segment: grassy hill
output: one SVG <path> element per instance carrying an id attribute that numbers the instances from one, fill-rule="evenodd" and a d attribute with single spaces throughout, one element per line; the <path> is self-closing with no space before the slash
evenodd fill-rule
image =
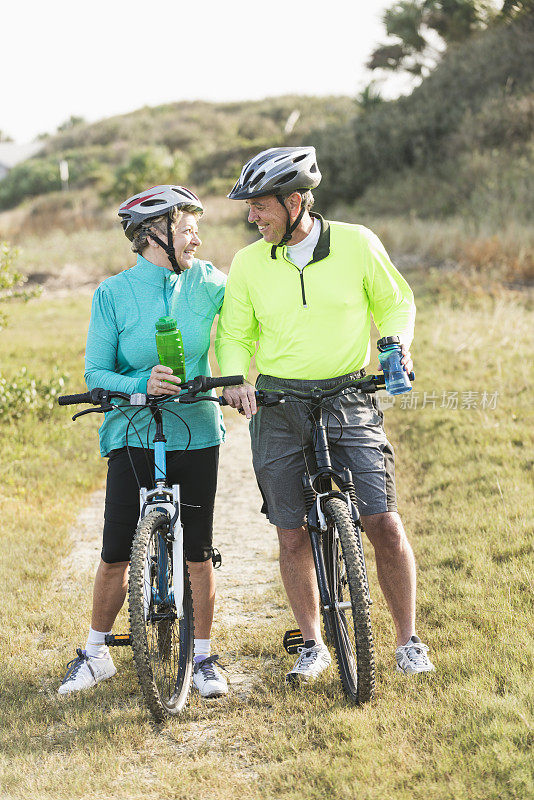
<path id="1" fill-rule="evenodd" d="M 308 140 L 312 132 L 336 121 L 348 121 L 354 113 L 354 101 L 347 97 L 323 97 L 286 96 L 251 102 L 229 103 L 185 102 L 143 108 L 129 114 L 110 118 L 91 124 L 81 122 L 43 141 L 43 149 L 38 155 L 14 168 L 6 179 L 0 183 L 0 210 L 16 207 L 23 199 L 61 189 L 57 162 L 64 158 L 69 162 L 71 190 L 89 187 L 105 198 L 119 198 L 146 182 L 188 182 L 202 191 L 227 192 L 245 160 L 260 149 L 274 145 L 295 144 Z M 292 124 L 287 125 L 292 114 Z"/>

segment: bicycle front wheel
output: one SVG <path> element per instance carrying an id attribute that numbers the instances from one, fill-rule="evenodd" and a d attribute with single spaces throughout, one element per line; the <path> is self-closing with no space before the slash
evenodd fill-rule
<path id="1" fill-rule="evenodd" d="M 365 575 L 353 521 L 346 504 L 340 498 L 332 498 L 325 503 L 325 514 L 328 530 L 324 548 L 327 576 L 332 604 L 329 615 L 334 636 L 334 644 L 339 672 L 344 691 L 350 699 L 359 704 L 369 701 L 374 695 L 375 676 L 374 653 L 369 604 Z"/>
<path id="2" fill-rule="evenodd" d="M 184 579 L 183 613 L 178 617 L 173 588 L 173 573 L 172 542 L 168 542 L 169 518 L 164 512 L 152 511 L 139 523 L 132 546 L 129 577 L 129 611 L 131 643 L 138 677 L 146 702 L 155 719 L 160 723 L 166 716 L 178 714 L 185 705 L 191 684 L 194 634 L 193 625 L 193 611 L 190 585 L 185 559 L 183 563 Z"/>

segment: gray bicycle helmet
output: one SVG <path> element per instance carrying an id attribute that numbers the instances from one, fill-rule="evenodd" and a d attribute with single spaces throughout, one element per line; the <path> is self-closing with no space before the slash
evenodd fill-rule
<path id="1" fill-rule="evenodd" d="M 151 230 L 151 236 L 166 252 L 174 271 L 179 275 L 182 271 L 178 264 L 174 247 L 172 241 L 172 209 L 185 206 L 194 207 L 197 212 L 203 213 L 203 206 L 197 195 L 185 187 L 176 185 L 158 185 L 150 188 L 129 198 L 120 205 L 118 212 L 122 226 L 128 239 L 132 241 L 140 227 L 151 219 L 167 214 L 167 243 L 160 239 L 155 232 Z"/>
<path id="2" fill-rule="evenodd" d="M 311 146 L 300 147 L 285 147 L 271 148 L 261 152 L 248 161 L 243 168 L 238 180 L 229 194 L 227 198 L 245 200 L 268 195 L 275 195 L 282 206 L 286 208 L 282 197 L 296 191 L 304 191 L 317 187 L 322 179 L 317 163 L 315 147 Z M 271 247 L 271 257 L 275 260 L 277 247 L 287 244 L 301 221 L 305 209 L 303 207 L 291 225 L 289 214 L 284 235 L 279 243 Z"/>
<path id="3" fill-rule="evenodd" d="M 283 147 L 271 148 L 261 152 L 248 161 L 244 166 L 239 178 L 231 191 L 227 196 L 231 199 L 249 199 L 261 196 L 287 194 L 293 191 L 311 189 L 317 187 L 322 179 L 317 163 L 315 149 L 312 145 L 300 147 Z"/>

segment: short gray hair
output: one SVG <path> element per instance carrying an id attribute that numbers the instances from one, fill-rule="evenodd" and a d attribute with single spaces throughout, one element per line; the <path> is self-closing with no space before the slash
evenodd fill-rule
<path id="1" fill-rule="evenodd" d="M 167 236 L 167 214 L 159 216 L 152 218 L 143 223 L 137 231 L 133 239 L 131 248 L 134 253 L 142 254 L 148 245 L 148 238 L 151 234 L 151 229 L 155 229 L 155 231 Z M 191 205 L 182 205 L 179 207 L 173 207 L 170 212 L 171 218 L 171 230 L 174 232 L 184 212 L 185 213 L 193 213 L 198 219 L 202 215 L 197 206 Z"/>
<path id="2" fill-rule="evenodd" d="M 299 192 L 301 196 L 302 200 L 302 208 L 306 211 L 311 211 L 314 205 L 314 197 L 312 191 L 309 189 L 305 190 L 294 190 Z M 295 192 L 291 192 L 286 195 L 283 195 L 282 198 L 284 201 Z"/>

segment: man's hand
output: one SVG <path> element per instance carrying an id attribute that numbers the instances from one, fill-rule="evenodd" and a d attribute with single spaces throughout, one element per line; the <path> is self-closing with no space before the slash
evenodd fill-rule
<path id="1" fill-rule="evenodd" d="M 404 344 L 401 344 L 401 351 L 402 355 L 401 362 L 405 369 L 408 374 L 413 371 L 413 363 L 411 358 L 411 354 Z"/>
<path id="2" fill-rule="evenodd" d="M 238 386 L 226 387 L 223 391 L 223 396 L 230 406 L 243 412 L 247 419 L 251 419 L 252 415 L 257 412 L 257 408 L 255 392 L 255 388 L 250 383 L 246 382 Z"/>
<path id="3" fill-rule="evenodd" d="M 411 353 L 404 344 L 401 344 L 401 363 L 408 374 L 413 371 L 413 363 L 411 357 Z M 379 361 L 378 370 L 383 372 L 383 368 Z"/>

